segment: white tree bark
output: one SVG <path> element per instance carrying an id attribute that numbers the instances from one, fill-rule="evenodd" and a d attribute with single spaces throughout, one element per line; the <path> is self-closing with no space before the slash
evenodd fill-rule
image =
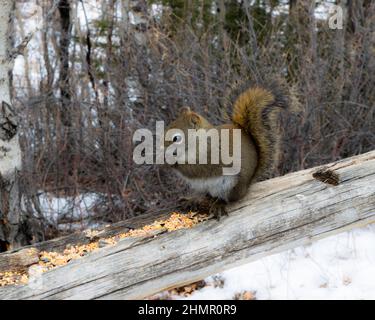
<path id="1" fill-rule="evenodd" d="M 136 1 L 132 0 L 130 3 L 131 22 L 134 26 L 134 30 L 132 30 L 135 39 L 138 45 L 141 46 L 146 47 L 147 41 L 147 36 L 146 34 L 148 21 L 147 14 L 147 5 L 144 1 L 144 0 L 141 1 L 137 0 Z"/>
<path id="2" fill-rule="evenodd" d="M 11 15 L 14 5 L 14 0 L 2 0 L 0 3 L 0 251 L 9 248 L 15 247 L 19 245 L 16 240 L 20 221 L 19 196 L 17 173 L 21 168 L 21 154 L 17 129 L 17 117 L 15 111 L 11 106 L 10 95 L 10 86 L 9 73 L 12 69 L 14 59 L 10 53 L 12 49 L 10 47 L 9 34 Z"/>

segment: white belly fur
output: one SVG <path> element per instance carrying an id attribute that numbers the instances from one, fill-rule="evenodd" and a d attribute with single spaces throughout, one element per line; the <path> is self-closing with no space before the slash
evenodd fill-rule
<path id="1" fill-rule="evenodd" d="M 180 174 L 180 175 L 190 186 L 196 192 L 205 194 L 205 193 L 209 194 L 213 197 L 218 197 L 228 202 L 228 197 L 231 190 L 236 185 L 238 181 L 238 177 L 234 175 L 230 176 L 223 176 L 204 179 L 191 179 L 184 176 Z"/>

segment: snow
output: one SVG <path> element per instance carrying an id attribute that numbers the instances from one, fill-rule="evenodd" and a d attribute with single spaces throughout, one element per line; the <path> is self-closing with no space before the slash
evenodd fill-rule
<path id="1" fill-rule="evenodd" d="M 267 257 L 227 271 L 206 279 L 208 286 L 196 291 L 186 299 L 233 299 L 236 293 L 247 291 L 255 292 L 256 299 L 357 299 L 375 299 L 375 225 L 370 225 L 364 228 L 357 229 L 324 239 L 307 246 L 300 247 Z M 213 286 L 215 278 L 220 277 L 225 281 L 222 288 Z M 172 297 L 180 299 L 182 297 Z"/>
<path id="2" fill-rule="evenodd" d="M 44 217 L 46 218 L 49 223 L 55 226 L 60 230 L 82 230 L 88 228 L 94 228 L 98 225 L 90 220 L 96 215 L 92 208 L 97 204 L 100 199 L 101 194 L 90 193 L 78 195 L 75 197 L 57 197 L 48 193 L 42 193 L 39 197 L 40 207 Z M 64 223 L 61 222 L 64 218 L 74 222 Z"/>

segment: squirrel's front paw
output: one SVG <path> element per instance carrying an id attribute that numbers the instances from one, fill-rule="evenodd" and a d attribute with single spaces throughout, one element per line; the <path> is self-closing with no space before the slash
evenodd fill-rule
<path id="1" fill-rule="evenodd" d="M 228 214 L 226 210 L 226 203 L 223 201 L 219 199 L 215 199 L 217 200 L 212 201 L 211 205 L 209 209 L 209 216 L 213 216 L 215 218 L 219 221 L 220 220 L 222 216 L 227 216 Z"/>
<path id="2" fill-rule="evenodd" d="M 197 211 L 201 211 L 202 207 L 202 206 L 201 202 L 197 199 L 193 197 L 180 197 L 178 200 L 178 207 L 183 210 L 186 211 L 191 211 L 195 212 Z"/>

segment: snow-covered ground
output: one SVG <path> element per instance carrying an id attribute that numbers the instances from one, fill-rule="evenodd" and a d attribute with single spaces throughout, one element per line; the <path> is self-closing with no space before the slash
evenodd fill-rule
<path id="1" fill-rule="evenodd" d="M 366 227 L 347 232 L 316 242 L 311 245 L 298 248 L 270 256 L 248 264 L 224 272 L 219 275 L 206 279 L 208 286 L 196 291 L 186 299 L 232 299 L 235 295 L 244 291 L 249 291 L 254 293 L 256 299 L 375 299 L 375 224 Z M 223 287 L 213 286 L 219 276 L 223 281 Z M 177 299 L 182 297 L 172 297 Z"/>
<path id="2" fill-rule="evenodd" d="M 95 222 L 95 213 L 93 209 L 100 199 L 101 194 L 90 193 L 79 195 L 75 197 L 57 197 L 48 193 L 41 193 L 39 197 L 40 208 L 44 216 L 50 224 L 55 226 L 59 231 L 68 231 L 83 230 L 89 228 L 96 228 L 101 226 Z"/>

